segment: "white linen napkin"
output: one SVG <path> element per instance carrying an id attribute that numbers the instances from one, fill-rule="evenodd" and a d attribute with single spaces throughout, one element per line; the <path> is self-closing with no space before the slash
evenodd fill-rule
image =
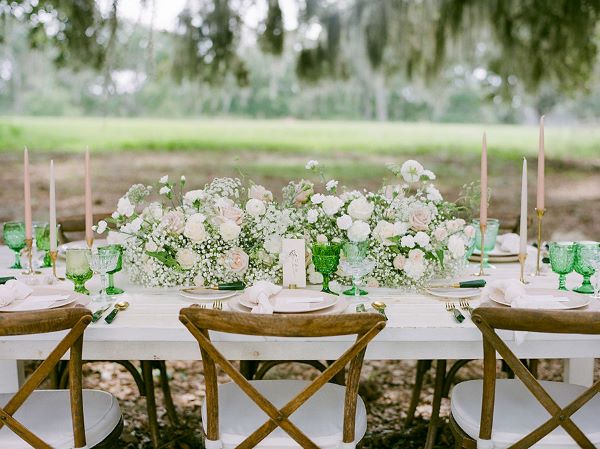
<path id="1" fill-rule="evenodd" d="M 501 235 L 497 237 L 497 243 L 501 251 L 512 254 L 518 254 L 520 247 L 520 238 L 518 234 L 514 233 L 506 233 L 508 234 Z"/>
<path id="2" fill-rule="evenodd" d="M 275 295 L 281 291 L 282 287 L 274 284 L 268 281 L 258 281 L 253 285 L 245 290 L 244 294 L 246 299 L 253 304 L 257 304 L 252 308 L 251 313 L 273 314 L 273 307 L 270 302 L 269 298 Z"/>
<path id="3" fill-rule="evenodd" d="M 14 280 L 8 280 L 4 285 L 0 285 L 0 308 L 10 304 L 15 300 L 21 300 L 27 298 L 33 291 L 33 289 L 27 285 L 21 282 Z"/>

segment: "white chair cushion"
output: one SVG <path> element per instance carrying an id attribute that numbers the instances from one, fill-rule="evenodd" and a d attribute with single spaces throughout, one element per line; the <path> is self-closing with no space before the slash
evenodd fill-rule
<path id="1" fill-rule="evenodd" d="M 70 395 L 68 390 L 35 390 L 13 416 L 13 417 L 53 448 L 65 449 L 74 447 L 70 402 Z M 102 391 L 90 390 L 83 390 L 84 418 L 87 447 L 91 448 L 104 440 L 117 426 L 121 418 L 121 412 L 117 400 L 110 394 Z M 0 432 L 0 449 L 29 449 L 31 447 L 4 425 Z M 0 405 L 5 406 L 13 394 L 0 394 Z"/>
<path id="2" fill-rule="evenodd" d="M 497 379 L 496 389 L 492 439 L 494 449 L 506 448 L 528 434 L 551 417 L 550 415 L 527 389 L 521 381 L 516 379 Z M 461 383 L 455 386 L 452 392 L 451 401 L 452 416 L 463 431 L 473 439 L 478 440 L 482 397 L 482 380 L 474 380 Z M 600 397 L 596 396 L 571 417 L 574 421 L 596 447 L 600 447 L 600 427 L 597 422 L 600 416 Z M 560 382 L 540 381 L 541 385 L 560 406 L 564 407 L 586 390 L 584 387 Z M 540 449 L 570 449 L 579 447 L 568 433 L 560 426 L 532 447 Z"/>
<path id="3" fill-rule="evenodd" d="M 338 449 L 342 446 L 345 387 L 339 385 L 328 383 L 291 415 L 290 420 L 321 449 Z M 219 415 L 220 439 L 225 449 L 234 448 L 269 419 L 268 417 L 235 383 L 219 384 Z M 282 407 L 310 383 L 306 381 L 292 380 L 262 380 L 250 382 L 257 390 L 278 408 Z M 258 448 L 280 449 L 301 447 L 279 427 L 258 444 Z M 356 417 L 355 442 L 360 441 L 366 432 L 367 420 L 366 410 L 362 399 L 358 396 Z M 203 426 L 206 433 L 206 401 L 202 407 Z"/>

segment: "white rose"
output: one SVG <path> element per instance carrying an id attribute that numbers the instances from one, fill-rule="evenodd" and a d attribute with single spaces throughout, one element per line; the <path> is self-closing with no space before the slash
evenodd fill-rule
<path id="1" fill-rule="evenodd" d="M 200 274 L 199 274 L 195 276 L 193 280 L 194 285 L 198 287 L 202 287 L 205 285 L 205 281 L 204 277 Z"/>
<path id="2" fill-rule="evenodd" d="M 352 218 L 348 215 L 345 214 L 338 218 L 337 217 L 336 223 L 338 227 L 339 228 L 343 230 L 348 230 L 351 226 L 353 222 Z"/>
<path id="3" fill-rule="evenodd" d="M 202 190 L 193 190 L 186 192 L 184 196 L 184 201 L 188 204 L 192 204 L 196 201 L 201 201 L 205 199 L 206 195 L 206 193 Z"/>
<path id="4" fill-rule="evenodd" d="M 316 239 L 317 243 L 322 244 L 326 244 L 328 241 L 328 237 L 323 234 L 319 234 Z"/>
<path id="5" fill-rule="evenodd" d="M 399 254 L 394 257 L 393 261 L 393 265 L 395 269 L 399 270 L 403 270 L 406 262 L 406 257 L 401 254 Z"/>
<path id="6" fill-rule="evenodd" d="M 241 231 L 241 227 L 234 222 L 230 220 L 226 220 L 220 224 L 219 228 L 219 232 L 224 241 L 231 241 L 236 239 L 239 235 Z"/>
<path id="7" fill-rule="evenodd" d="M 228 268 L 232 271 L 236 273 L 241 273 L 246 271 L 248 267 L 249 259 L 248 254 L 244 252 L 241 248 L 233 248 L 227 252 L 225 256 L 225 260 Z"/>
<path id="8" fill-rule="evenodd" d="M 248 197 L 254 199 L 260 200 L 262 201 L 269 202 L 273 200 L 273 193 L 261 185 L 252 185 L 249 189 L 248 193 Z"/>
<path id="9" fill-rule="evenodd" d="M 192 241 L 196 243 L 200 243 L 207 239 L 207 233 L 204 225 L 205 215 L 197 213 L 192 215 L 189 217 L 185 226 L 183 234 Z"/>
<path id="10" fill-rule="evenodd" d="M 448 241 L 448 248 L 453 258 L 457 259 L 463 257 L 465 254 L 465 244 L 462 238 L 457 235 L 451 235 Z"/>
<path id="11" fill-rule="evenodd" d="M 174 233 L 181 234 L 185 227 L 185 218 L 184 214 L 180 211 L 176 210 L 171 210 L 164 215 L 161 220 L 161 223 L 166 230 Z"/>
<path id="12" fill-rule="evenodd" d="M 282 245 L 282 241 L 280 235 L 272 234 L 265 239 L 263 246 L 266 251 L 271 254 L 278 254 L 281 250 Z"/>
<path id="13" fill-rule="evenodd" d="M 380 285 L 379 281 L 374 277 L 371 276 L 366 279 L 366 283 L 367 287 L 372 288 L 378 288 Z"/>
<path id="14" fill-rule="evenodd" d="M 427 230 L 432 218 L 431 210 L 427 206 L 418 205 L 410 209 L 409 218 L 409 223 L 414 230 L 418 231 L 422 231 Z"/>
<path id="15" fill-rule="evenodd" d="M 373 231 L 373 236 L 377 238 L 385 244 L 388 245 L 393 244 L 389 239 L 394 236 L 394 225 L 391 223 L 384 220 L 380 220 L 377 224 Z"/>
<path id="16" fill-rule="evenodd" d="M 320 204 L 324 201 L 325 197 L 323 194 L 318 193 L 311 196 L 311 202 L 316 205 Z"/>
<path id="17" fill-rule="evenodd" d="M 426 247 L 430 242 L 430 237 L 425 233 L 421 231 L 420 231 L 415 234 L 414 239 L 415 243 L 422 247 Z"/>
<path id="18" fill-rule="evenodd" d="M 427 199 L 435 203 L 439 203 L 444 199 L 439 191 L 439 190 L 432 185 L 429 185 L 426 190 L 427 195 Z"/>
<path id="19" fill-rule="evenodd" d="M 177 251 L 176 255 L 176 259 L 180 266 L 184 269 L 188 270 L 192 268 L 198 259 L 197 253 L 188 248 L 184 248 Z"/>
<path id="20" fill-rule="evenodd" d="M 329 216 L 332 216 L 339 212 L 344 203 L 339 197 L 333 195 L 329 195 L 324 198 L 322 203 L 322 207 L 325 214 Z"/>
<path id="21" fill-rule="evenodd" d="M 307 219 L 308 223 L 313 224 L 317 221 L 318 217 L 318 211 L 314 209 L 312 209 L 307 212 Z"/>
<path id="22" fill-rule="evenodd" d="M 406 234 L 410 226 L 408 223 L 404 222 L 395 222 L 394 225 L 394 235 L 398 236 L 402 236 Z"/>
<path id="23" fill-rule="evenodd" d="M 256 219 L 257 218 L 265 214 L 266 208 L 264 201 L 258 199 L 250 198 L 246 204 L 246 212 L 250 215 Z"/>
<path id="24" fill-rule="evenodd" d="M 433 234 L 434 238 L 438 241 L 442 241 L 448 236 L 448 232 L 444 226 L 438 226 L 433 232 Z"/>
<path id="25" fill-rule="evenodd" d="M 222 223 L 226 221 L 234 221 L 238 226 L 242 224 L 244 214 L 243 210 L 236 206 L 232 200 L 228 198 L 220 198 L 215 201 L 218 211 L 217 215 L 215 219 L 218 223 Z"/>
<path id="26" fill-rule="evenodd" d="M 421 278 L 425 271 L 425 258 L 424 260 L 425 253 L 419 249 L 414 249 L 409 252 L 408 258 L 406 261 L 404 268 L 405 273 L 410 277 L 414 279 L 418 279 Z"/>
<path id="27" fill-rule="evenodd" d="M 347 230 L 349 240 L 353 242 L 362 242 L 367 240 L 369 236 L 370 232 L 370 227 L 366 222 L 358 220 L 353 223 L 351 227 Z"/>
<path id="28" fill-rule="evenodd" d="M 154 241 L 150 240 L 145 244 L 145 250 L 149 252 L 154 252 L 158 251 L 158 247 L 156 243 Z"/>
<path id="29" fill-rule="evenodd" d="M 422 175 L 424 170 L 422 165 L 418 162 L 413 160 L 409 160 L 404 162 L 401 168 L 400 172 L 402 176 L 407 183 L 413 183 L 419 181 Z"/>
<path id="30" fill-rule="evenodd" d="M 410 235 L 406 235 L 402 237 L 400 241 L 401 246 L 409 248 L 414 248 L 415 244 L 414 237 Z"/>
<path id="31" fill-rule="evenodd" d="M 372 214 L 374 209 L 374 205 L 368 201 L 365 197 L 361 197 L 355 199 L 351 201 L 348 207 L 348 213 L 353 219 L 366 221 L 370 218 Z"/>
<path id="32" fill-rule="evenodd" d="M 117 212 L 121 215 L 127 217 L 131 217 L 135 211 L 135 207 L 130 201 L 127 197 L 123 197 L 119 199 L 117 206 Z"/>
<path id="33" fill-rule="evenodd" d="M 451 220 L 446 223 L 447 228 L 450 233 L 455 233 L 459 231 L 464 227 L 465 223 L 466 222 L 462 219 L 454 219 L 456 220 Z"/>
<path id="34" fill-rule="evenodd" d="M 155 219 L 156 220 L 160 220 L 162 217 L 163 213 L 163 209 L 161 204 L 156 202 L 154 202 L 150 204 L 144 209 L 143 215 L 149 218 Z"/>

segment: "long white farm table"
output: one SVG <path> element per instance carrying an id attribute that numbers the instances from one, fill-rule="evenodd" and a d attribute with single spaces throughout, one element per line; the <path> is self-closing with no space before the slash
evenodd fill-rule
<path id="1" fill-rule="evenodd" d="M 191 335 L 178 320 L 178 311 L 192 302 L 180 296 L 175 289 L 149 289 L 131 285 L 121 273 L 117 278 L 117 284 L 127 290 L 122 299 L 130 303 L 130 308 L 120 314 L 110 326 L 102 320 L 89 326 L 84 337 L 84 359 L 97 360 L 195 360 L 201 358 L 198 345 Z M 387 326 L 370 345 L 366 355 L 367 359 L 401 360 L 456 359 L 477 359 L 482 357 L 481 334 L 469 319 L 459 325 L 445 309 L 444 303 L 430 296 L 418 294 L 408 294 L 389 289 L 370 289 L 371 298 L 386 301 L 389 320 Z M 320 339 L 301 339 L 230 335 L 216 333 L 211 336 L 219 349 L 231 360 L 324 360 L 335 359 L 351 344 L 352 336 Z M 568 358 L 566 380 L 588 386 L 593 381 L 593 358 L 600 357 L 600 336 L 529 334 L 522 344 L 514 344 L 514 333 L 505 331 L 502 335 L 520 358 Z M 64 333 L 50 334 L 0 338 L 0 392 L 16 391 L 19 380 L 19 360 L 44 359 Z M 504 277 L 517 277 L 517 264 L 497 265 L 486 280 Z M 558 283 L 556 275 L 550 273 L 546 276 L 533 278 L 531 286 L 555 288 Z M 10 267 L 13 255 L 3 245 L 0 249 L 0 267 Z M 568 280 L 569 288 L 581 281 L 579 276 L 571 275 Z M 2 268 L 0 275 L 19 275 L 19 271 Z M 90 290 L 98 289 L 99 281 L 95 279 L 87 283 Z M 468 279 L 475 268 L 471 266 L 462 279 Z M 67 281 L 56 286 L 71 288 L 72 284 Z M 600 304 L 593 303 L 588 307 L 600 310 Z M 352 313 L 355 307 L 352 303 L 345 313 Z"/>

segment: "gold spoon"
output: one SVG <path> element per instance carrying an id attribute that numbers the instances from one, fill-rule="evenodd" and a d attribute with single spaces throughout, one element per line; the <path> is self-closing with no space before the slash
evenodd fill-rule
<path id="1" fill-rule="evenodd" d="M 383 315 L 387 322 L 388 319 L 385 312 L 386 304 L 380 301 L 375 301 L 371 303 L 371 305 L 375 310 Z"/>
<path id="2" fill-rule="evenodd" d="M 120 301 L 122 302 L 118 302 L 114 305 L 114 309 L 110 312 L 110 314 L 105 317 L 105 321 L 109 324 L 113 322 L 117 315 L 119 311 L 123 311 L 127 309 L 129 307 L 129 303 L 126 301 Z"/>

